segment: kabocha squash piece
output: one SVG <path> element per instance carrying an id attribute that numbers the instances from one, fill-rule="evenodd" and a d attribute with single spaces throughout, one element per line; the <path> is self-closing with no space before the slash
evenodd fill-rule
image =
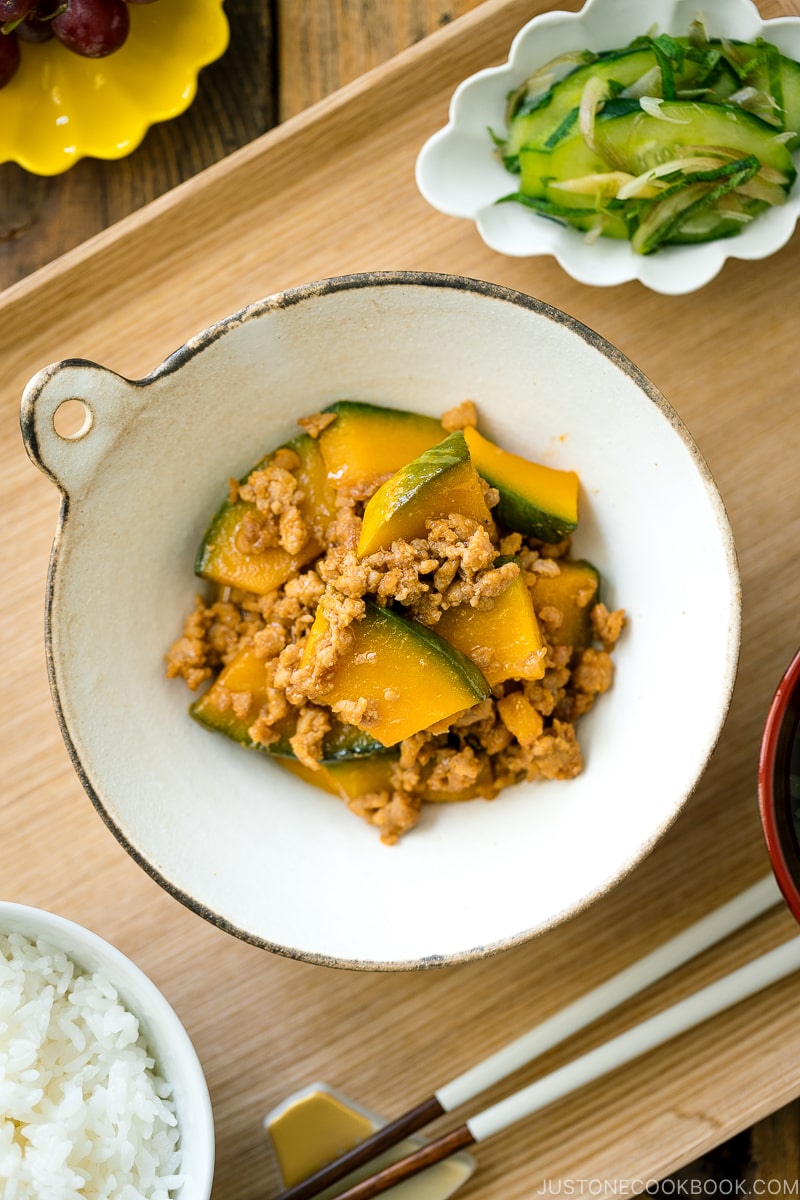
<path id="1" fill-rule="evenodd" d="M 303 495 L 298 507 L 309 532 L 308 540 L 300 551 L 292 554 L 280 547 L 269 548 L 257 553 L 247 553 L 241 549 L 242 529 L 246 516 L 257 511 L 254 504 L 240 500 L 224 502 L 216 513 L 199 549 L 195 564 L 195 572 L 205 579 L 264 595 L 278 587 L 319 554 L 324 546 L 324 533 L 336 516 L 336 494 L 328 483 L 323 459 L 316 441 L 306 434 L 302 434 L 266 456 L 249 472 L 245 479 L 270 465 L 280 450 L 287 449 L 296 452 L 301 464 L 294 472 Z"/>
<path id="2" fill-rule="evenodd" d="M 392 770 L 399 757 L 397 751 L 384 751 L 358 760 L 344 760 L 327 764 L 326 769 L 335 787 L 344 798 L 351 799 L 373 792 L 388 790 L 392 786 L 391 782 Z"/>
<path id="3" fill-rule="evenodd" d="M 561 541 L 576 529 L 578 522 L 578 502 L 579 480 L 576 472 L 560 470 L 534 463 L 520 456 L 504 450 L 485 438 L 475 429 L 467 428 L 464 435 L 473 463 L 479 475 L 500 492 L 500 501 L 493 511 L 497 521 L 508 528 L 549 543 Z"/>
<path id="4" fill-rule="evenodd" d="M 190 713 L 201 725 L 222 733 L 243 745 L 254 746 L 253 741 L 248 732 L 267 696 L 267 682 L 264 659 L 258 658 L 251 646 L 245 645 L 223 669 L 212 684 L 190 707 Z M 249 708 L 246 715 L 238 716 L 230 701 L 230 695 L 250 696 Z"/>
<path id="5" fill-rule="evenodd" d="M 294 759 L 284 758 L 279 759 L 279 764 L 304 781 L 346 800 L 354 799 L 367 793 L 390 790 L 392 769 L 398 758 L 397 752 L 383 750 L 379 753 L 362 759 L 342 760 L 325 763 L 316 771 Z"/>
<path id="6" fill-rule="evenodd" d="M 402 467 L 374 493 L 366 505 L 357 553 L 361 558 L 381 549 L 389 548 L 395 540 L 425 537 L 428 522 L 457 513 L 485 523 L 490 517 L 479 478 L 471 459 L 464 433 L 458 430 Z"/>
<path id="7" fill-rule="evenodd" d="M 309 767 L 295 759 L 287 758 L 278 758 L 274 760 L 280 767 L 309 784 L 335 796 L 342 796 L 326 766 L 321 766 L 315 770 Z"/>
<path id="8" fill-rule="evenodd" d="M 342 702 L 366 700 L 367 706 L 362 718 L 351 722 L 370 734 L 385 746 L 391 746 L 412 735 L 475 705 L 489 696 L 489 688 L 481 673 L 468 658 L 433 631 L 411 619 L 367 601 L 365 615 L 348 626 L 347 647 L 334 664 L 327 679 L 331 686 L 318 696 L 318 703 L 333 707 Z M 329 630 L 324 603 L 320 603 L 305 645 L 300 670 L 310 670 Z"/>
<path id="9" fill-rule="evenodd" d="M 381 481 L 443 438 L 444 431 L 439 420 L 421 414 L 348 400 L 339 400 L 325 409 L 325 413 L 336 413 L 336 419 L 319 434 L 319 446 L 325 463 L 328 479 L 333 487 L 344 492 L 361 491 L 377 480 Z"/>
<path id="10" fill-rule="evenodd" d="M 543 718 L 521 691 L 507 693 L 497 701 L 497 709 L 503 724 L 523 747 L 531 746 L 543 733 Z"/>
<path id="11" fill-rule="evenodd" d="M 276 760 L 293 774 L 308 783 L 347 801 L 375 792 L 392 791 L 392 771 L 398 760 L 398 752 L 385 749 L 382 753 L 359 759 L 347 760 L 326 763 L 315 771 L 296 760 L 288 759 Z M 464 801 L 482 797 L 490 798 L 494 793 L 488 763 L 474 785 L 455 791 L 445 791 L 421 785 L 421 798 L 426 801 L 439 803 Z"/>
<path id="12" fill-rule="evenodd" d="M 269 744 L 254 742 L 249 731 L 261 708 L 267 701 L 267 679 L 264 660 L 258 657 L 250 645 L 245 645 L 235 656 L 205 693 L 190 706 L 190 714 L 206 728 L 222 733 L 243 745 L 263 751 L 274 757 L 295 758 L 290 742 L 295 730 L 295 720 L 293 716 L 279 723 L 275 728 L 280 735 L 277 741 Z M 370 755 L 384 749 L 374 738 L 364 731 L 338 721 L 334 717 L 331 729 L 323 740 L 323 763 L 336 762 Z M 243 704 L 249 696 L 247 714 L 239 716 L 230 701 L 231 695 L 240 697 Z"/>
<path id="13" fill-rule="evenodd" d="M 333 716 L 331 722 L 331 730 L 323 737 L 321 762 L 329 766 L 334 764 L 365 759 L 376 753 L 383 753 L 385 748 L 365 731 L 339 721 Z M 278 740 L 263 747 L 272 757 L 279 758 L 294 759 L 296 756 L 290 742 L 295 730 L 293 723 L 285 723 Z"/>
<path id="14" fill-rule="evenodd" d="M 478 666 L 488 683 L 492 687 L 509 679 L 537 680 L 544 676 L 546 652 L 529 588 L 521 571 L 499 596 L 494 598 L 491 609 L 484 610 L 464 604 L 444 610 L 435 630 L 447 641 L 465 654 Z M 502 557 L 495 565 L 514 560 Z"/>
<path id="15" fill-rule="evenodd" d="M 591 609 L 598 599 L 600 580 L 599 573 L 595 567 L 583 560 L 573 561 L 559 560 L 560 573 L 556 575 L 539 575 L 531 589 L 534 608 L 538 616 L 545 608 L 556 609 L 561 613 L 561 623 L 556 623 L 546 620 L 547 613 L 541 618 L 546 628 L 549 640 L 555 645 L 569 645 L 577 649 L 585 649 L 592 642 Z"/>

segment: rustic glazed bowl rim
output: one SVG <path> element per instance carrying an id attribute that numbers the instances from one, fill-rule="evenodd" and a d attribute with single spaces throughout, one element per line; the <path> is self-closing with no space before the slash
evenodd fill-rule
<path id="1" fill-rule="evenodd" d="M 715 723 L 701 759 L 699 752 L 691 781 L 676 799 L 670 810 L 629 858 L 616 864 L 611 880 L 587 893 L 566 912 L 558 910 L 532 928 L 525 925 L 494 941 L 473 943 L 466 948 L 444 954 L 404 959 L 354 958 L 311 951 L 277 941 L 239 925 L 172 880 L 135 845 L 117 823 L 82 762 L 71 733 L 59 691 L 52 632 L 55 568 L 70 511 L 69 491 L 41 459 L 33 400 L 49 376 L 68 366 L 96 366 L 81 359 L 65 359 L 38 373 L 25 390 L 21 418 L 24 437 L 30 455 L 62 491 L 61 517 L 52 549 L 46 599 L 46 651 L 52 694 L 61 730 L 78 777 L 104 822 L 137 864 L 174 898 L 217 927 L 249 943 L 285 956 L 320 965 L 369 970 L 412 970 L 476 960 L 523 943 L 585 909 L 610 890 L 645 858 L 678 816 L 705 769 L 724 726 L 735 681 L 740 642 L 741 600 L 735 549 L 723 503 L 710 472 L 687 427 L 657 387 L 616 347 L 572 316 L 533 297 L 498 284 L 472 278 L 432 272 L 403 270 L 365 272 L 328 278 L 294 287 L 261 299 L 220 320 L 194 336 L 141 379 L 123 381 L 136 390 L 179 370 L 185 363 L 233 329 L 272 310 L 283 309 L 339 291 L 377 287 L 406 286 L 455 290 L 504 301 L 561 325 L 616 366 L 668 422 L 690 456 L 705 489 L 723 549 L 730 590 L 727 649 L 724 671 L 715 684 Z"/>

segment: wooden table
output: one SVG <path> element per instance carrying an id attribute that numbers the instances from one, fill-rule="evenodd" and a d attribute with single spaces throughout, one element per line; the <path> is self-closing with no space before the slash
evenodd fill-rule
<path id="1" fill-rule="evenodd" d="M 184 116 L 154 128 L 136 153 L 116 163 L 84 161 L 57 179 L 36 179 L 9 165 L 0 168 L 0 289 L 16 284 L 63 254 L 323 97 L 477 6 L 477 0 L 372 0 L 317 0 L 299 5 L 290 0 L 228 0 L 232 44 L 224 57 L 203 72 L 197 99 Z M 3 695 L 3 725 L 24 732 L 29 720 L 42 726 L 53 764 L 43 779 L 32 764 L 35 740 L 9 740 L 3 774 L 18 780 L 16 792 L 25 796 L 26 788 L 48 789 L 54 842 L 77 821 L 86 847 L 82 864 L 55 854 L 51 870 L 65 872 L 57 886 L 39 864 L 1 859 L 3 895 L 32 903 L 61 903 L 61 910 L 80 921 L 98 909 L 93 880 L 119 879 L 117 902 L 105 933 L 162 982 L 178 974 L 177 1001 L 201 1052 L 212 1056 L 216 1031 L 205 1023 L 204 995 L 211 982 L 181 959 L 182 937 L 199 919 L 179 909 L 139 875 L 82 802 L 65 755 L 52 748 L 58 743 L 41 670 L 32 683 L 28 671 Z M 214 1061 L 211 1082 L 219 1129 L 217 1197 L 266 1197 L 275 1184 L 258 1130 L 262 1112 L 253 1111 L 253 1096 L 278 1099 L 269 1086 L 259 1087 L 253 1077 L 278 1069 L 287 1077 L 279 1029 L 271 1029 L 267 1038 L 271 1061 L 252 1060 L 245 1046 L 227 1063 Z M 796 1181 L 800 1167 L 800 1104 L 795 1100 L 679 1170 L 662 1184 L 663 1195 L 698 1194 L 745 1194 L 732 1187 L 763 1188 L 764 1181 Z M 399 1022 L 386 1036 L 396 1041 L 414 1018 L 413 1001 L 425 998 L 422 984 L 407 993 L 388 977 L 378 977 L 367 988 L 374 1018 L 373 1039 L 364 1045 L 350 1028 L 346 1056 L 357 1076 L 381 1049 L 381 1021 Z M 236 1004 L 250 1006 L 250 1021 L 264 1029 L 271 1017 L 259 1007 L 260 980 L 276 961 L 209 928 L 200 939 L 221 965 L 219 979 L 239 979 L 241 970 L 252 973 L 236 994 Z M 319 1030 L 322 1012 L 331 1038 L 355 989 L 332 985 L 317 989 L 308 1014 L 309 1028 Z M 147 933 L 136 920 L 135 908 L 144 894 L 151 916 L 174 923 L 173 960 L 168 966 L 162 950 L 150 956 Z M 329 1073 L 326 1045 L 316 1036 L 295 1085 Z M 283 963 L 285 982 L 302 1006 L 308 971 L 324 970 Z M 47 517 L 32 540 L 44 586 Z M 495 1181 L 480 1195 L 505 1196 L 501 1162 L 489 1163 Z M 482 1004 L 491 1002 L 491 973 L 472 973 Z M 12 421 L 18 397 L 4 397 L 3 420 Z M 419 1097 L 405 1078 L 396 1089 L 405 1101 Z M 766 15 L 795 10 L 790 4 L 761 4 Z M 388 1106 L 394 1088 L 378 1086 L 375 1098 Z M 23 628 L 35 631 L 41 617 L 27 612 Z M 25 715 L 25 696 L 34 687 L 35 711 Z M 405 1005 L 391 1017 L 385 1006 L 391 1001 Z M 15 628 L 7 593 L 5 624 Z M 20 843 L 33 859 L 36 846 L 22 838 Z M 3 812 L 4 827 L 19 813 Z M 514 1196 L 526 1195 L 518 1177 Z M 499 7 L 500 0 L 485 0 L 485 8 Z M 77 864 L 79 882 L 68 882 Z"/>

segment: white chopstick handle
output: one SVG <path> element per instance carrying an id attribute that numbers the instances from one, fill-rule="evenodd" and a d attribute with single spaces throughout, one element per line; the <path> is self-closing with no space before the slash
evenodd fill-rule
<path id="1" fill-rule="evenodd" d="M 773 876 L 769 876 L 701 919 L 670 940 L 584 995 L 516 1040 L 439 1089 L 435 1094 L 444 1111 L 450 1111 L 475 1096 L 611 1010 L 780 902 L 781 893 Z"/>
<path id="2" fill-rule="evenodd" d="M 577 1059 L 473 1117 L 465 1122 L 476 1141 L 483 1140 L 629 1061 L 713 1016 L 800 968 L 800 935 Z"/>

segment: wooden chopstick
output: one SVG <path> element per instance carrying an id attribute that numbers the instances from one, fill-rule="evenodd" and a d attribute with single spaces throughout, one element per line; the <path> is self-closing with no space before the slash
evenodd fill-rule
<path id="1" fill-rule="evenodd" d="M 452 1131 L 340 1193 L 337 1200 L 371 1200 L 383 1192 L 465 1147 L 483 1141 L 513 1124 L 730 1007 L 800 969 L 800 935 L 776 948 L 535 1082 L 480 1113 Z"/>
<path id="2" fill-rule="evenodd" d="M 440 1087 L 435 1093 L 365 1139 L 348 1152 L 280 1194 L 276 1200 L 308 1200 L 445 1113 L 465 1103 L 680 966 L 765 912 L 781 900 L 781 893 L 771 874 L 639 960 L 588 992 L 568 1006 L 464 1073 Z"/>

